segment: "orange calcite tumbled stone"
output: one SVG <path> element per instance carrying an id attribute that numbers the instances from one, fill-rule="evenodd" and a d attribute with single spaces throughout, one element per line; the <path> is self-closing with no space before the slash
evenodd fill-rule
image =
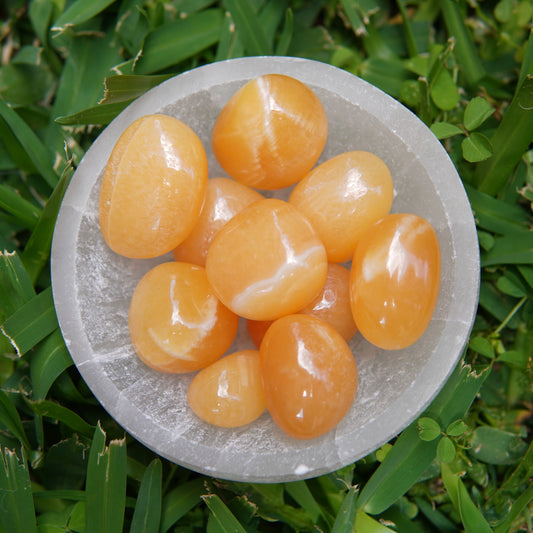
<path id="1" fill-rule="evenodd" d="M 216 297 L 207 279 L 204 268 L 193 264 L 177 262 L 168 262 L 156 266 L 141 278 L 134 292 L 129 309 L 129 330 L 132 343 L 139 357 L 149 366 L 162 372 L 181 373 L 198 370 L 207 366 L 221 357 L 232 343 L 238 329 L 238 317 L 224 306 Z"/>
<path id="2" fill-rule="evenodd" d="M 363 151 L 351 151 L 336 156 L 316 167 L 298 183 L 291 194 L 289 202 L 295 206 L 310 220 L 325 246 L 328 254 L 328 260 L 332 262 L 344 262 L 351 259 L 357 240 L 367 227 L 390 212 L 393 200 L 393 184 L 390 172 L 386 164 L 376 155 Z"/>
<path id="3" fill-rule="evenodd" d="M 308 221 L 296 209 L 286 202 L 278 199 L 265 199 L 252 204 L 233 217 L 215 236 L 208 251 L 206 263 L 207 276 L 217 295 L 226 306 L 242 317 L 257 320 L 271 320 L 297 311 L 309 303 L 320 291 L 325 283 L 327 272 L 327 261 L 325 249 Z"/>
<path id="4" fill-rule="evenodd" d="M 278 74 L 267 74 L 251 80 L 232 96 L 222 110 L 214 126 L 212 134 L 212 146 L 215 157 L 226 172 L 241 183 L 260 189 L 279 189 L 293 184 L 304 176 L 317 161 L 326 143 L 328 128 L 327 117 L 321 102 L 311 89 L 295 78 Z"/>
<path id="5" fill-rule="evenodd" d="M 296 314 L 281 318 L 274 322 L 267 331 L 260 348 L 261 373 L 268 410 L 276 423 L 286 434 L 299 439 L 311 439 L 324 434 L 333 429 L 342 419 L 351 407 L 356 393 L 358 380 L 357 369 L 353 354 L 345 341 L 331 326 L 317 318 L 309 315 Z"/>
<path id="6" fill-rule="evenodd" d="M 372 225 L 359 241 L 353 257 L 351 273 L 351 305 L 355 322 L 362 335 L 370 342 L 379 347 L 390 350 L 405 348 L 419 339 L 426 329 L 431 319 L 437 301 L 440 284 L 440 250 L 437 236 L 432 226 L 424 218 L 411 214 L 391 214 Z"/>
<path id="7" fill-rule="evenodd" d="M 259 363 L 259 352 L 255 350 L 242 350 L 225 356 L 202 370 L 194 377 L 189 386 L 187 397 L 189 405 L 195 414 L 208 423 L 222 427 L 230 428 L 242 426 L 251 422 L 260 416 L 266 410 L 266 403 L 262 387 Z"/>
<path id="8" fill-rule="evenodd" d="M 174 258 L 179 261 L 183 261 L 205 266 L 205 262 L 208 248 L 216 232 L 224 226 L 233 216 L 252 203 L 264 198 L 260 193 L 232 179 L 220 177 L 209 179 L 204 202 L 198 221 L 190 234 L 173 252 Z"/>
<path id="9" fill-rule="evenodd" d="M 309 304 L 299 311 L 299 313 L 314 316 L 321 319 L 332 326 L 348 342 L 353 336 L 357 329 L 351 313 L 350 286 L 350 271 L 341 265 L 329 263 L 325 285 L 316 298 L 312 300 Z M 272 321 L 257 321 L 247 320 L 246 324 L 249 335 L 254 344 L 259 347 L 266 332 Z"/>
<path id="10" fill-rule="evenodd" d="M 208 176 L 206 153 L 200 139 L 186 124 L 172 117 L 158 114 L 141 117 L 132 123 L 121 135 L 113 149 L 105 170 L 101 188 L 99 206 L 99 222 L 105 241 L 112 250 L 121 255 L 132 258 L 146 258 L 160 256 L 174 249 L 192 230 L 198 218 L 203 203 Z"/>

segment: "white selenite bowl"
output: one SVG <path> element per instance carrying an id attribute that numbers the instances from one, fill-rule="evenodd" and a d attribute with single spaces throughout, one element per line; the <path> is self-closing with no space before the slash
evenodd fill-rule
<path id="1" fill-rule="evenodd" d="M 64 197 L 55 228 L 51 260 L 53 293 L 61 331 L 77 368 L 99 402 L 126 431 L 156 453 L 180 465 L 214 477 L 249 482 L 283 482 L 307 478 L 330 472 L 360 459 L 393 438 L 421 414 L 443 386 L 461 357 L 475 317 L 479 286 L 479 254 L 476 230 L 471 208 L 456 169 L 438 140 L 412 112 L 377 88 L 347 72 L 317 61 L 286 57 L 249 57 L 210 64 L 178 75 L 146 93 L 122 112 L 99 136 L 80 163 Z M 351 409 L 336 429 L 318 438 L 305 441 L 290 438 L 277 428 L 267 412 L 250 425 L 235 430 L 213 427 L 198 419 L 187 406 L 186 394 L 192 375 L 167 375 L 148 368 L 138 359 L 130 342 L 127 321 L 130 298 L 140 277 L 155 265 L 173 258 L 169 255 L 149 260 L 133 260 L 117 255 L 106 246 L 98 225 L 98 201 L 102 175 L 112 148 L 123 130 L 138 117 L 159 112 L 179 118 L 197 132 L 208 154 L 211 177 L 226 175 L 214 158 L 210 146 L 211 131 L 220 110 L 237 89 L 254 77 L 270 73 L 286 74 L 301 80 L 315 91 L 325 107 L 329 123 L 329 137 L 319 163 L 346 150 L 372 151 L 386 162 L 391 171 L 396 192 L 392 212 L 410 212 L 428 219 L 439 236 L 442 259 L 441 291 L 431 323 L 422 338 L 409 348 L 388 352 L 372 346 L 357 333 L 350 344 L 359 369 L 359 389 Z M 231 351 L 253 347 L 242 324 Z M 287 190 L 268 194 L 287 199 Z"/>

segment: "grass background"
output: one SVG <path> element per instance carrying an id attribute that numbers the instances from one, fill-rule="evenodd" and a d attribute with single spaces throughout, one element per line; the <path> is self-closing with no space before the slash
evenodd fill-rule
<path id="1" fill-rule="evenodd" d="M 533 72 L 532 3 L 528 0 L 377 0 L 223 0 L 75 0 L 4 0 L 1 7 L 0 124 L 0 345 L 0 533 L 96 532 L 233 532 L 306 531 L 343 532 L 500 532 L 533 530 L 533 446 L 532 442 L 533 378 L 533 213 Z M 463 179 L 477 223 L 482 265 L 479 309 L 469 344 L 455 373 L 425 414 L 397 438 L 365 458 L 336 472 L 305 481 L 271 485 L 227 482 L 200 475 L 159 458 L 123 432 L 94 399 L 74 367 L 58 329 L 50 286 L 49 251 L 55 219 L 65 188 L 82 155 L 102 128 L 132 100 L 168 77 L 203 64 L 232 57 L 266 54 L 292 55 L 320 60 L 350 71 L 389 93 L 415 112 L 442 141 Z"/>

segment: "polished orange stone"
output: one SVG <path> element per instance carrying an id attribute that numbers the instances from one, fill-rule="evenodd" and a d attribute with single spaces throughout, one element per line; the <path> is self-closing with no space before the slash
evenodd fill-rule
<path id="1" fill-rule="evenodd" d="M 102 233 L 108 246 L 118 254 L 132 258 L 146 258 L 160 256 L 174 249 L 192 230 L 198 218 L 203 203 L 208 176 L 206 153 L 199 138 L 187 125 L 175 118 L 163 115 L 148 115 L 135 120 L 122 134 L 114 147 L 104 172 L 99 201 L 99 220 Z"/>
<path id="2" fill-rule="evenodd" d="M 350 260 L 360 235 L 373 223 L 389 213 L 393 200 L 393 184 L 390 171 L 381 158 L 369 152 L 363 151 L 351 151 L 336 156 L 317 166 L 303 179 L 297 184 L 290 196 L 289 201 L 303 213 L 310 221 L 319 235 L 326 248 L 329 261 L 342 263 Z"/>
<path id="3" fill-rule="evenodd" d="M 325 249 L 309 222 L 292 206 L 284 201 L 276 199 L 265 199 L 252 204 L 233 217 L 215 236 L 208 251 L 206 262 L 207 276 L 217 295 L 224 304 L 238 315 L 255 320 L 271 320 L 299 310 L 315 298 L 324 285 L 327 274 L 327 261 Z"/>
<path id="4" fill-rule="evenodd" d="M 350 272 L 345 266 L 329 263 L 325 285 L 319 294 L 309 304 L 299 311 L 299 313 L 311 315 L 321 319 L 331 325 L 348 342 L 355 334 L 357 329 L 351 311 L 350 288 Z M 272 321 L 259 321 L 247 320 L 246 324 L 249 335 L 254 344 L 259 347 L 266 332 Z"/>
<path id="5" fill-rule="evenodd" d="M 156 266 L 141 278 L 134 292 L 129 309 L 129 330 L 132 343 L 139 357 L 149 366 L 162 372 L 181 373 L 198 370 L 207 366 L 221 357 L 233 342 L 238 326 L 238 317 L 224 306 L 216 297 L 207 279 L 204 268 L 193 264 L 177 262 L 167 262 Z"/>
<path id="6" fill-rule="evenodd" d="M 356 393 L 358 380 L 357 368 L 353 354 L 345 341 L 330 325 L 315 317 L 307 315 L 296 314 L 286 316 L 275 321 L 266 332 L 260 350 L 261 371 L 268 410 L 279 427 L 290 436 L 300 439 L 311 439 L 329 432 L 342 420 L 352 405 Z"/>
<path id="7" fill-rule="evenodd" d="M 214 236 L 233 216 L 255 201 L 263 199 L 262 195 L 253 189 L 229 178 L 218 177 L 209 179 L 205 196 L 205 200 L 198 220 L 192 231 L 188 236 L 173 252 L 174 258 L 179 261 L 183 261 L 205 266 L 207 251 Z"/>
<path id="8" fill-rule="evenodd" d="M 351 304 L 354 320 L 361 334 L 370 342 L 379 347 L 391 350 L 404 348 L 414 343 L 422 336 L 432 317 L 438 296 L 440 284 L 440 248 L 436 232 L 427 220 L 412 214 L 390 214 L 374 224 L 360 239 L 353 257 L 351 273 Z"/>
<path id="9" fill-rule="evenodd" d="M 266 405 L 260 373 L 259 354 L 258 350 L 242 350 L 225 356 L 202 370 L 194 377 L 189 386 L 187 397 L 189 405 L 195 414 L 203 420 L 218 427 L 232 428 L 245 425 L 255 420 L 265 411 Z"/>
<path id="10" fill-rule="evenodd" d="M 304 176 L 317 161 L 326 143 L 328 128 L 327 116 L 320 100 L 310 88 L 295 78 L 278 74 L 268 74 L 251 80 L 235 93 L 222 110 L 214 126 L 212 134 L 212 147 L 215 157 L 226 172 L 241 183 L 260 189 L 279 189 L 293 184 Z"/>

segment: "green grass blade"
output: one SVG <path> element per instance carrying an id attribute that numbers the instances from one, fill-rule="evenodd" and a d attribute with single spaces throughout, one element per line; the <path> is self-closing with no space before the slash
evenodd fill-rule
<path id="1" fill-rule="evenodd" d="M 160 26 L 147 35 L 141 55 L 137 61 L 131 60 L 118 66 L 115 70 L 125 74 L 151 74 L 177 64 L 195 55 L 218 42 L 223 21 L 223 14 L 221 10 L 213 8 L 192 15 L 184 19 L 180 19 L 170 23 Z"/>
<path id="2" fill-rule="evenodd" d="M 5 252 L 0 252 L 0 300 L 2 304 L 0 315 L 0 320 L 3 320 L 12 314 L 35 296 L 35 292 L 31 281 L 17 252 Z"/>
<path id="3" fill-rule="evenodd" d="M 104 97 L 101 103 L 110 104 L 118 102 L 130 101 L 134 99 L 172 77 L 172 74 L 166 74 L 164 75 L 133 75 L 111 76 L 105 79 L 105 92 Z"/>
<path id="4" fill-rule="evenodd" d="M 58 117 L 56 118 L 55 122 L 60 125 L 107 125 L 130 104 L 133 100 L 129 101 L 125 101 L 108 104 L 100 104 L 72 114 Z"/>
<path id="5" fill-rule="evenodd" d="M 86 528 L 85 533 L 114 533 L 122 531 L 126 499 L 126 449 L 125 440 L 110 442 L 109 447 L 106 447 L 106 435 L 99 424 L 95 430 L 88 461 L 86 485 L 87 500 L 86 505 Z"/>
<path id="6" fill-rule="evenodd" d="M 418 56 L 418 51 L 414 34 L 413 30 L 411 26 L 411 22 L 408 16 L 404 0 L 397 0 L 397 4 L 402 18 L 403 26 L 407 48 L 410 57 L 414 57 Z"/>
<path id="7" fill-rule="evenodd" d="M 215 60 L 218 61 L 239 57 L 244 55 L 244 49 L 235 29 L 233 21 L 229 12 L 226 12 L 221 28 L 221 30 L 216 52 Z"/>
<path id="8" fill-rule="evenodd" d="M 18 439 L 28 451 L 32 449 L 24 430 L 18 411 L 6 393 L 0 388 L 0 423 Z"/>
<path id="9" fill-rule="evenodd" d="M 496 131 L 490 140 L 495 154 L 490 158 L 477 166 L 474 177 L 479 190 L 491 195 L 495 195 L 503 188 L 533 139 L 533 76 L 527 75 L 516 95 L 507 109 Z"/>
<path id="10" fill-rule="evenodd" d="M 408 427 L 399 437 L 383 461 L 363 488 L 358 501 L 358 507 L 370 514 L 379 514 L 388 508 L 414 484 L 435 458 L 439 438 L 432 441 L 424 441 L 419 438 L 416 421 Z M 489 374 L 488 368 L 480 373 L 472 372 L 469 366 L 461 363 L 426 412 L 425 415 L 438 421 L 442 427 L 446 427 L 455 420 L 462 418 L 472 403 L 482 384 Z"/>
<path id="11" fill-rule="evenodd" d="M 6 123 L 13 134 L 25 150 L 29 158 L 48 185 L 54 188 L 59 178 L 53 167 L 53 160 L 49 150 L 26 123 L 4 100 L 0 98 L 0 115 Z"/>
<path id="12" fill-rule="evenodd" d="M 140 487 L 130 529 L 130 533 L 158 533 L 161 516 L 161 510 L 162 504 L 161 500 L 162 482 L 162 462 L 158 459 L 154 459 L 147 468 Z"/>
<path id="13" fill-rule="evenodd" d="M 89 424 L 73 411 L 55 402 L 47 400 L 26 400 L 33 412 L 41 416 L 47 417 L 60 422 L 64 424 L 74 431 L 86 437 L 90 437 L 94 434 L 95 428 Z"/>
<path id="14" fill-rule="evenodd" d="M 285 56 L 288 52 L 291 42 L 293 36 L 294 28 L 294 17 L 292 9 L 288 8 L 286 11 L 285 16 L 283 27 L 275 50 L 276 55 Z"/>
<path id="15" fill-rule="evenodd" d="M 358 3 L 353 0 L 341 0 L 340 4 L 348 22 L 352 30 L 356 36 L 361 36 L 367 33 L 366 27 L 358 11 L 356 5 Z"/>
<path id="16" fill-rule="evenodd" d="M 73 173 L 69 165 L 65 170 L 60 180 L 56 186 L 53 192 L 47 201 L 35 228 L 33 230 L 21 256 L 21 258 L 30 277 L 33 283 L 35 283 L 41 271 L 47 264 L 49 260 L 53 233 L 58 212 L 64 195 Z"/>
<path id="17" fill-rule="evenodd" d="M 259 56 L 272 54 L 272 46 L 267 37 L 259 17 L 248 0 L 225 0 L 225 4 L 232 17 L 236 27 L 237 32 L 248 55 L 255 55 Z"/>
<path id="18" fill-rule="evenodd" d="M 258 17 L 267 39 L 268 43 L 273 43 L 277 32 L 282 20 L 284 19 L 287 7 L 287 0 L 271 0 L 268 2 L 264 2 L 261 8 L 258 12 Z"/>
<path id="19" fill-rule="evenodd" d="M 188 512 L 201 502 L 201 497 L 205 492 L 204 480 L 200 477 L 191 481 L 181 484 L 164 496 L 162 504 L 162 515 L 161 520 L 160 533 L 165 533 L 179 520 Z"/>
<path id="20" fill-rule="evenodd" d="M 93 0 L 89 2 L 86 0 L 77 0 L 68 7 L 54 23 L 50 31 L 64 31 L 67 27 L 82 23 L 89 20 L 112 4 L 116 0 Z"/>
<path id="21" fill-rule="evenodd" d="M 478 54 L 472 38 L 467 29 L 464 23 L 463 16 L 457 3 L 453 0 L 441 0 L 440 5 L 448 32 L 455 40 L 454 53 L 458 60 L 465 78 L 467 85 L 474 87 L 485 75 L 485 71 Z"/>
<path id="22" fill-rule="evenodd" d="M 58 324 L 53 301 L 51 288 L 49 287 L 34 297 L 7 319 L 0 328 L 2 332 L 10 341 L 19 356 L 23 355 L 58 327 Z"/>
<path id="23" fill-rule="evenodd" d="M 32 399 L 40 400 L 45 398 L 51 386 L 58 376 L 73 364 L 72 359 L 66 347 L 59 328 L 46 337 L 36 348 L 31 357 L 30 366 L 30 375 L 33 387 Z"/>
<path id="24" fill-rule="evenodd" d="M 245 529 L 216 493 L 202 496 L 202 497 L 217 524 L 224 533 L 246 533 Z"/>
<path id="25" fill-rule="evenodd" d="M 311 519 L 316 523 L 323 514 L 322 508 L 315 499 L 306 482 L 303 480 L 285 484 L 285 490 L 294 500 L 297 503 L 305 510 Z"/>
<path id="26" fill-rule="evenodd" d="M 0 184 L 0 208 L 13 215 L 22 225 L 31 230 L 34 228 L 40 215 L 41 211 L 39 208 L 27 200 L 23 198 L 13 189 L 7 186 Z"/>
<path id="27" fill-rule="evenodd" d="M 357 509 L 357 487 L 351 487 L 345 496 L 343 502 L 335 520 L 331 533 L 352 533 Z"/>
<path id="28" fill-rule="evenodd" d="M 494 265 L 511 264 L 533 264 L 533 233 L 526 231 L 496 238 L 491 249 L 481 255 L 481 263 L 482 267 Z"/>
<path id="29" fill-rule="evenodd" d="M 494 528 L 494 533 L 507 533 L 513 523 L 530 504 L 533 500 L 533 483 L 523 492 L 516 499 L 507 513 L 507 516 L 503 523 L 500 524 Z"/>
<path id="30" fill-rule="evenodd" d="M 37 533 L 37 527 L 29 471 L 24 452 L 20 461 L 14 451 L 3 448 L 0 453 L 0 500 L 1 504 L 0 525 L 6 533 Z"/>
<path id="31" fill-rule="evenodd" d="M 353 530 L 359 533 L 391 533 L 395 531 L 387 527 L 371 517 L 360 509 L 356 513 L 356 519 Z"/>

